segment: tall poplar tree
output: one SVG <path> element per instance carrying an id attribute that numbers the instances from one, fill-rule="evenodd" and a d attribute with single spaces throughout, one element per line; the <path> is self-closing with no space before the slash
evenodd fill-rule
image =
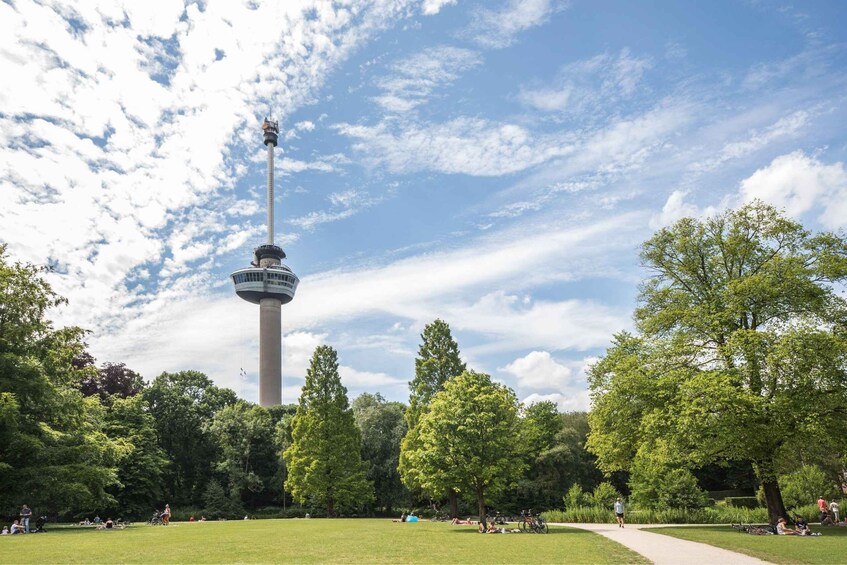
<path id="1" fill-rule="evenodd" d="M 420 466 L 412 462 L 408 455 L 420 448 L 418 424 L 421 418 L 429 408 L 432 399 L 444 386 L 447 381 L 460 375 L 466 370 L 466 364 L 461 361 L 458 345 L 452 336 L 449 325 L 441 319 L 437 319 L 425 327 L 421 337 L 422 341 L 415 363 L 415 376 L 410 383 L 410 397 L 409 406 L 406 411 L 406 418 L 408 430 L 401 444 L 399 468 L 403 482 L 411 489 L 421 489 L 423 485 Z M 457 517 L 458 509 L 456 493 L 451 490 L 447 493 L 450 503 L 451 517 Z M 428 493 L 432 495 L 442 493 Z"/>
<path id="2" fill-rule="evenodd" d="M 361 457 L 361 439 L 347 395 L 347 391 L 340 381 L 336 351 L 330 346 L 319 346 L 315 351 L 302 388 L 297 410 L 292 423 L 292 444 L 282 453 L 287 465 L 288 475 L 285 486 L 300 504 L 324 505 L 328 517 L 335 516 L 339 510 L 355 508 L 373 500 L 373 485 L 366 480 L 366 466 Z"/>

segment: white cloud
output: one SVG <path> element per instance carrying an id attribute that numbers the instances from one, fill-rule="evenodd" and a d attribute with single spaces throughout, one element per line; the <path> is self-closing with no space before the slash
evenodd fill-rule
<path id="1" fill-rule="evenodd" d="M 522 88 L 517 98 L 528 107 L 544 111 L 566 112 L 571 115 L 590 115 L 594 109 L 602 106 L 607 109 L 616 102 L 634 95 L 646 71 L 652 67 L 652 62 L 649 58 L 632 56 L 626 47 L 618 55 L 602 54 L 566 65 L 559 73 L 561 78 L 555 86 L 538 89 Z"/>
<path id="2" fill-rule="evenodd" d="M 680 190 L 674 190 L 668 198 L 661 212 L 652 216 L 649 224 L 651 229 L 657 230 L 671 225 L 682 218 L 689 217 L 698 218 L 701 214 L 700 209 L 695 205 L 684 201 L 687 192 Z"/>
<path id="3" fill-rule="evenodd" d="M 440 11 L 442 7 L 456 4 L 457 0 L 424 0 L 422 6 L 422 12 L 426 15 L 432 15 L 436 14 Z"/>
<path id="4" fill-rule="evenodd" d="M 759 169 L 741 182 L 740 195 L 743 200 L 760 199 L 782 209 L 794 216 L 799 216 L 813 209 L 820 209 L 819 218 L 822 224 L 830 229 L 847 227 L 847 172 L 842 162 L 827 165 L 801 151 L 796 151 L 776 158 L 766 167 Z"/>
<path id="5" fill-rule="evenodd" d="M 373 100 L 386 111 L 397 113 L 407 112 L 429 101 L 435 90 L 449 84 L 458 78 L 461 73 L 481 64 L 482 60 L 478 53 L 470 50 L 443 45 L 426 49 L 391 66 L 392 74 L 377 81 L 377 86 L 384 92 Z"/>
<path id="6" fill-rule="evenodd" d="M 362 390 L 367 389 L 373 390 L 373 387 L 400 386 L 404 388 L 408 385 L 405 380 L 396 378 L 384 373 L 378 372 L 374 372 L 360 371 L 348 366 L 340 365 L 339 372 L 342 382 L 348 389 Z"/>
<path id="7" fill-rule="evenodd" d="M 521 388 L 540 389 L 560 388 L 570 384 L 572 373 L 570 368 L 556 362 L 548 351 L 533 351 L 525 356 L 517 359 L 498 370 L 512 374 L 517 380 L 517 386 Z"/>
<path id="8" fill-rule="evenodd" d="M 173 3 L 127 7 L 108 3 L 48 6 L 24 0 L 0 4 L 0 72 L 5 80 L 0 96 L 0 223 L 12 251 L 25 260 L 44 262 L 48 256 L 71 268 L 67 275 L 50 277 L 57 290 L 71 300 L 63 315 L 68 322 L 103 328 L 131 315 L 122 308 L 131 303 L 157 301 L 158 283 L 177 289 L 213 268 L 214 261 L 198 262 L 189 270 L 185 263 L 244 244 L 244 233 L 254 229 L 238 218 L 251 213 L 248 205 L 234 203 L 228 193 L 249 169 L 236 150 L 255 146 L 256 127 L 255 107 L 270 107 L 282 119 L 311 98 L 329 72 L 365 41 L 409 12 L 404 2 L 361 2 L 351 6 L 290 2 L 262 4 L 208 3 L 201 11 L 197 4 Z M 283 170 L 329 170 L 344 161 L 331 156 L 312 163 L 282 160 Z M 142 269 L 151 274 L 150 287 L 127 289 L 126 274 Z M 215 224 L 204 230 L 185 229 L 185 221 L 215 217 Z M 313 122 L 297 122 L 298 131 L 311 131 Z"/>
<path id="9" fill-rule="evenodd" d="M 586 411 L 590 410 L 590 392 L 585 388 L 584 390 L 576 390 L 569 394 L 558 393 L 542 394 L 534 393 L 529 395 L 522 400 L 522 403 L 527 406 L 531 404 L 546 401 L 555 402 L 560 412 L 581 411 Z"/>
<path id="10" fill-rule="evenodd" d="M 546 23 L 554 12 L 566 8 L 568 3 L 558 0 L 507 0 L 499 11 L 481 7 L 474 12 L 473 19 L 466 33 L 478 44 L 487 48 L 503 48 L 512 44 L 519 33 L 536 26 Z"/>

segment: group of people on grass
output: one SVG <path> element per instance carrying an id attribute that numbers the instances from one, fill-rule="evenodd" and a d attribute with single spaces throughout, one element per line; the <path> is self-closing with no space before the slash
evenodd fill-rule
<path id="1" fill-rule="evenodd" d="M 839 513 L 840 509 L 839 504 L 835 501 L 827 502 L 822 495 L 816 502 L 819 512 L 819 521 L 822 526 L 847 526 L 847 520 L 841 521 Z M 795 525 L 793 528 L 789 527 L 787 521 L 784 517 L 780 517 L 776 526 L 777 535 L 802 535 L 807 536 L 822 535 L 819 533 L 815 533 L 809 528 L 808 523 L 803 516 L 797 516 L 795 520 Z"/>
<path id="2" fill-rule="evenodd" d="M 20 518 L 15 520 L 10 526 L 4 526 L 0 534 L 1 535 L 14 535 L 19 534 L 32 533 L 30 529 L 30 521 L 32 514 L 32 509 L 25 504 L 22 507 L 20 514 Z"/>

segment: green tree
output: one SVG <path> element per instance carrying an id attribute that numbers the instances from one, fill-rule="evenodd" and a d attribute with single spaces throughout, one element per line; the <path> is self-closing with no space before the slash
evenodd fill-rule
<path id="1" fill-rule="evenodd" d="M 226 476 L 230 493 L 255 508 L 267 486 L 271 484 L 278 470 L 278 461 L 275 442 L 275 424 L 268 409 L 240 400 L 234 404 L 222 408 L 215 415 L 208 429 L 218 448 L 219 457 L 215 466 L 216 470 Z"/>
<path id="2" fill-rule="evenodd" d="M 600 482 L 595 488 L 590 497 L 591 504 L 598 507 L 612 507 L 617 498 L 621 495 L 610 482 Z"/>
<path id="3" fill-rule="evenodd" d="M 828 500 L 837 495 L 838 491 L 835 484 L 820 467 L 813 465 L 802 465 L 794 471 L 779 477 L 779 482 L 786 505 L 791 508 L 803 506 L 814 503 L 818 497 L 823 497 Z"/>
<path id="4" fill-rule="evenodd" d="M 219 458 L 217 445 L 207 426 L 219 410 L 236 402 L 237 398 L 233 390 L 216 387 L 205 374 L 195 371 L 184 371 L 176 373 L 161 373 L 142 394 L 150 407 L 150 412 L 154 419 L 160 446 L 165 452 L 170 463 L 166 469 L 163 488 L 164 498 L 173 504 L 188 505 L 199 505 L 209 480 L 213 477 L 213 464 Z"/>
<path id="5" fill-rule="evenodd" d="M 409 489 L 420 490 L 423 483 L 419 468 L 411 463 L 407 455 L 419 449 L 419 437 L 418 423 L 427 410 L 432 399 L 444 386 L 446 382 L 466 371 L 466 365 L 461 360 L 458 346 L 451 333 L 449 325 L 442 320 L 437 319 L 425 327 L 421 336 L 422 340 L 415 363 L 415 376 L 410 383 L 410 402 L 405 414 L 408 430 L 401 444 L 399 468 L 402 481 Z M 452 517 L 458 517 L 457 493 L 449 490 L 448 495 Z M 430 492 L 431 497 L 443 494 Z"/>
<path id="6" fill-rule="evenodd" d="M 56 295 L 43 277 L 45 269 L 31 265 L 8 261 L 5 245 L 0 245 L 0 499 L 7 514 L 27 502 L 37 512 L 61 513 L 92 510 L 115 502 L 106 490 L 117 481 L 115 464 L 125 452 L 103 432 L 104 415 L 98 401 L 83 399 L 77 385 L 88 369 L 75 367 L 73 360 L 84 353 L 83 330 L 74 327 L 55 329 L 46 317 L 49 310 L 66 301 Z"/>
<path id="7" fill-rule="evenodd" d="M 467 371 L 461 375 L 447 381 L 443 389 L 434 396 L 429 407 L 420 420 L 419 447 L 408 455 L 410 464 L 420 470 L 421 485 L 427 492 L 444 492 L 452 489 L 477 502 L 480 522 L 486 524 L 486 497 L 491 497 L 502 491 L 520 475 L 524 468 L 520 455 L 519 436 L 518 403 L 514 392 L 505 386 L 493 383 L 488 375 Z"/>
<path id="8" fill-rule="evenodd" d="M 125 452 L 118 465 L 117 476 L 119 483 L 108 490 L 116 500 L 113 510 L 116 516 L 137 517 L 147 516 L 162 498 L 162 480 L 168 461 L 163 450 L 159 447 L 153 418 L 149 413 L 147 404 L 140 395 L 123 398 L 117 396 L 111 397 L 111 404 L 105 408 L 105 433 L 116 442 L 123 446 Z"/>
<path id="9" fill-rule="evenodd" d="M 642 286 L 635 318 L 639 335 L 619 334 L 605 356 L 591 371 L 590 380 L 594 401 L 589 444 L 604 472 L 628 468 L 639 448 L 663 442 L 670 460 L 692 469 L 717 461 L 749 461 L 762 484 L 772 522 L 785 513 L 777 477 L 784 454 L 811 451 L 823 444 L 844 453 L 847 397 L 847 308 L 833 286 L 847 281 L 847 241 L 831 233 L 811 234 L 770 207 L 757 202 L 701 221 L 688 218 L 658 232 L 642 246 L 642 262 L 653 274 Z"/>
<path id="10" fill-rule="evenodd" d="M 586 505 L 589 495 L 586 494 L 580 484 L 574 483 L 569 488 L 563 498 L 564 509 L 571 509 L 580 507 Z"/>
<path id="11" fill-rule="evenodd" d="M 374 483 L 375 507 L 390 514 L 394 508 L 410 504 L 410 493 L 401 482 L 398 469 L 400 444 L 407 430 L 404 414 L 405 406 L 398 402 L 387 402 L 379 393 L 373 394 L 364 393 L 353 401 L 352 408 L 362 439 L 362 458 L 368 466 L 366 478 Z"/>
<path id="12" fill-rule="evenodd" d="M 347 391 L 340 381 L 336 351 L 330 346 L 319 346 L 315 351 L 305 378 L 292 428 L 292 443 L 283 453 L 288 469 L 286 487 L 301 504 L 324 505 L 329 517 L 335 516 L 338 510 L 357 508 L 373 500 L 373 485 L 366 480 L 366 467 L 361 458 L 361 438 L 348 402 Z"/>

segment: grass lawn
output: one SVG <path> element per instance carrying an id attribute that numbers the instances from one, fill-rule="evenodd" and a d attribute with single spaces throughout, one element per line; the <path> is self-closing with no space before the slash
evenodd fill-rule
<path id="1" fill-rule="evenodd" d="M 310 520 L 266 520 L 190 523 L 172 523 L 169 527 L 136 525 L 124 530 L 104 531 L 73 527 L 49 527 L 46 534 L 0 537 L 0 563 L 231 563 L 496 563 L 648 563 L 645 559 L 620 545 L 590 532 L 565 528 L 551 528 L 549 534 L 478 534 L 475 526 L 453 526 L 448 523 L 394 523 L 386 519 L 314 519 Z"/>
<path id="2" fill-rule="evenodd" d="M 775 563 L 831 564 L 836 563 L 847 563 L 847 527 L 817 527 L 813 525 L 812 530 L 824 534 L 820 537 L 792 536 L 756 536 L 738 532 L 726 526 L 656 528 L 649 531 L 692 541 L 700 542 L 742 553 Z"/>

